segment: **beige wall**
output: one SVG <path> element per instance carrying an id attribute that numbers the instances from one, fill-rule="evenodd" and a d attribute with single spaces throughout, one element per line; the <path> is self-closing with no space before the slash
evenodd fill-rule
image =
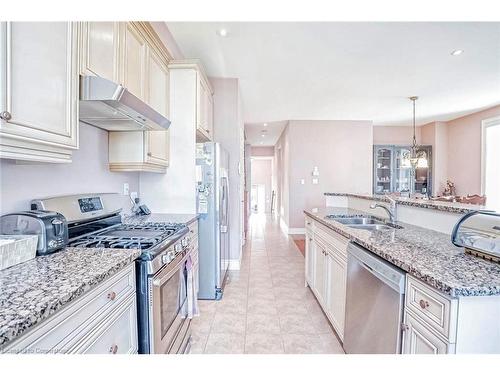
<path id="1" fill-rule="evenodd" d="M 251 181 L 252 185 L 265 185 L 265 212 L 268 213 L 271 211 L 272 179 L 272 175 L 273 171 L 272 164 L 272 159 L 260 159 L 252 158 L 251 163 Z"/>
<path id="2" fill-rule="evenodd" d="M 279 141 L 276 148 L 282 147 L 285 151 L 284 170 L 285 185 L 283 193 L 284 199 L 283 219 L 290 229 L 304 228 L 303 210 L 307 208 L 324 206 L 324 192 L 329 191 L 368 193 L 372 191 L 372 157 L 373 135 L 371 121 L 309 121 L 290 121 Z M 318 184 L 312 184 L 312 173 L 314 166 L 319 168 Z M 302 178 L 306 184 L 301 184 Z"/>
<path id="3" fill-rule="evenodd" d="M 251 156 L 274 157 L 274 146 L 270 146 L 260 147 L 252 146 L 251 149 Z"/>
<path id="4" fill-rule="evenodd" d="M 130 192 L 139 190 L 139 174 L 127 172 L 110 172 L 108 166 L 108 132 L 103 130 L 80 122 L 80 148 L 73 152 L 72 163 L 68 164 L 18 164 L 14 161 L 4 159 L 0 160 L 0 214 L 29 209 L 29 203 L 31 199 L 57 195 L 85 193 L 110 192 L 122 193 L 124 182 L 129 183 Z M 128 209 L 131 205 L 128 197 L 124 196 L 124 208 Z"/>
<path id="5" fill-rule="evenodd" d="M 500 116 L 500 105 L 482 111 L 445 122 L 434 122 L 417 127 L 417 143 L 433 146 L 433 195 L 442 194 L 447 178 L 455 183 L 457 195 L 481 194 L 481 121 L 489 118 Z M 374 144 L 410 144 L 412 137 L 412 126 L 375 126 L 373 131 L 374 137 Z"/>
<path id="6" fill-rule="evenodd" d="M 413 137 L 413 128 L 410 126 L 373 126 L 373 144 L 378 145 L 410 145 Z M 420 142 L 421 138 L 421 128 L 417 126 L 416 131 L 417 142 Z"/>
<path id="7" fill-rule="evenodd" d="M 454 182 L 459 195 L 472 194 L 481 194 L 481 121 L 493 117 L 500 116 L 500 105 L 489 109 L 456 119 L 447 122 L 448 146 L 448 177 Z"/>

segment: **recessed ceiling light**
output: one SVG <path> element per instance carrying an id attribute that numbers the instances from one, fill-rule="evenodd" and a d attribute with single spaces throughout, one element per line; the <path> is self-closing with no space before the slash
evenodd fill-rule
<path id="1" fill-rule="evenodd" d="M 263 126 L 266 127 L 269 125 L 266 123 L 264 123 Z"/>
<path id="2" fill-rule="evenodd" d="M 260 142 L 261 145 L 263 145 L 263 142 Z"/>
<path id="3" fill-rule="evenodd" d="M 263 134 L 260 136 L 265 137 L 266 134 Z"/>
<path id="4" fill-rule="evenodd" d="M 227 29 L 223 28 L 222 28 L 218 30 L 217 33 L 218 35 L 222 37 L 226 37 L 228 33 Z"/>
<path id="5" fill-rule="evenodd" d="M 464 51 L 460 49 L 456 50 L 455 50 L 451 52 L 451 55 L 456 56 L 457 56 L 463 53 Z"/>

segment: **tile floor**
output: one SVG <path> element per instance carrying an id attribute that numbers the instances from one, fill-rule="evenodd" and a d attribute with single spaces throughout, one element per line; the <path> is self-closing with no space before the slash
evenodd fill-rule
<path id="1" fill-rule="evenodd" d="M 330 325 L 309 288 L 304 287 L 304 258 L 292 239 L 283 234 L 277 222 L 269 216 L 256 214 L 251 216 L 249 239 L 243 253 L 241 270 L 230 272 L 222 301 L 199 301 L 200 316 L 193 321 L 191 354 L 205 353 L 210 354 L 228 353 L 239 354 L 245 353 L 254 354 L 266 353 L 271 354 L 293 353 L 298 354 L 344 354 L 343 350 Z"/>

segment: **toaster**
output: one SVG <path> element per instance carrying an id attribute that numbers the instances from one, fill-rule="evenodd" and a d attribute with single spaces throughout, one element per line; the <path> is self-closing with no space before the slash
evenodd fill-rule
<path id="1" fill-rule="evenodd" d="M 4 235 L 38 235 L 37 255 L 45 255 L 50 254 L 63 248 L 68 244 L 68 226 L 65 218 L 62 214 L 52 211 L 33 210 L 29 211 L 22 211 L 4 215 L 0 217 L 0 233 Z"/>

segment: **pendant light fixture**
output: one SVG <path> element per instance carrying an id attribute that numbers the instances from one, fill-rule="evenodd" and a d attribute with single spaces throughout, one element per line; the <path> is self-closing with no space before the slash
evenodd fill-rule
<path id="1" fill-rule="evenodd" d="M 414 170 L 420 168 L 428 168 L 427 153 L 419 148 L 416 139 L 416 111 L 415 111 L 417 96 L 413 96 L 409 98 L 412 102 L 413 106 L 413 136 L 412 145 L 409 152 L 404 155 L 402 161 L 402 167 L 411 168 Z"/>

